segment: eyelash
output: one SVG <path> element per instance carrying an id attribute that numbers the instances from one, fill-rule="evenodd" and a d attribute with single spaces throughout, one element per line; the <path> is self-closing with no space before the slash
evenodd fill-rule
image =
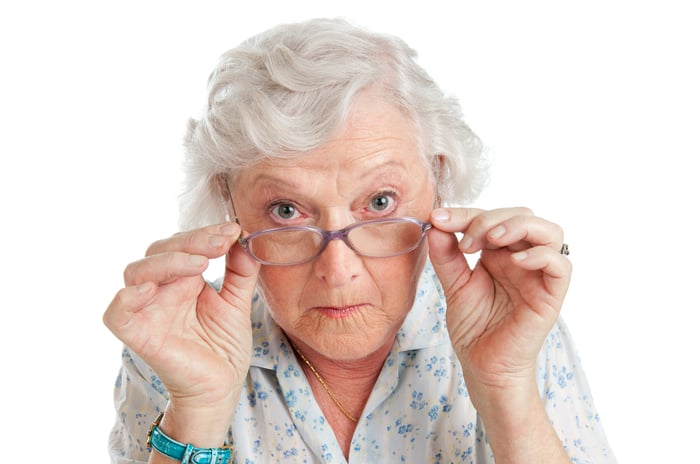
<path id="1" fill-rule="evenodd" d="M 382 191 L 376 192 L 369 196 L 365 202 L 365 206 L 362 211 L 368 215 L 388 216 L 394 212 L 397 208 L 398 198 L 398 193 L 393 190 L 386 190 Z M 298 220 L 303 216 L 298 205 L 294 202 L 290 200 L 277 200 L 268 204 L 267 210 L 273 221 L 277 223 L 286 223 Z M 387 209 L 376 211 L 371 210 L 372 205 L 372 201 L 379 197 L 387 197 L 391 199 Z M 294 207 L 295 217 L 289 218 L 283 218 L 278 215 L 276 210 L 281 206 L 288 206 Z"/>

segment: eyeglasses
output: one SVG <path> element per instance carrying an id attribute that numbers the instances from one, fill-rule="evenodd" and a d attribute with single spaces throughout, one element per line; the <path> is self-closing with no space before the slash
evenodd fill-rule
<path id="1" fill-rule="evenodd" d="M 295 226 L 275 228 L 261 230 L 247 236 L 239 238 L 238 243 L 255 259 L 265 265 L 283 266 L 304 264 L 313 260 L 323 252 L 331 240 L 341 240 L 352 250 L 361 256 L 379 258 L 386 258 L 409 253 L 419 247 L 432 225 L 413 217 L 399 217 L 378 219 L 354 223 L 344 229 L 329 231 L 313 226 Z M 228 181 L 224 175 L 220 175 L 219 181 L 223 184 L 228 194 L 234 221 L 239 223 Z"/>
<path id="2" fill-rule="evenodd" d="M 241 246 L 255 259 L 263 264 L 280 266 L 304 264 L 311 261 L 321 254 L 331 240 L 342 240 L 348 247 L 361 256 L 379 258 L 392 257 L 408 253 L 416 249 L 423 241 L 427 231 L 431 228 L 431 224 L 412 217 L 400 217 L 398 218 L 385 218 L 354 223 L 344 229 L 329 231 L 313 226 L 293 226 L 261 230 L 238 240 Z"/>

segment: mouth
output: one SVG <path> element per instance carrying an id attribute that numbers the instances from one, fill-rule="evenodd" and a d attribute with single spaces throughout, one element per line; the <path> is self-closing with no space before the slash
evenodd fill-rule
<path id="1" fill-rule="evenodd" d="M 314 307 L 313 309 L 318 312 L 325 316 L 330 318 L 334 318 L 338 319 L 348 317 L 355 313 L 359 311 L 367 305 L 363 304 L 357 304 L 359 305 L 339 306 L 324 306 Z"/>

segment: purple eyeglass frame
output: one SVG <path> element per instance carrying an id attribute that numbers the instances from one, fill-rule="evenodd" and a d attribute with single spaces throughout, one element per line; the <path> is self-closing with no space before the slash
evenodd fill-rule
<path id="1" fill-rule="evenodd" d="M 349 248 L 359 255 L 380 258 L 387 258 L 401 255 L 409 253 L 419 247 L 424 240 L 426 233 L 433 225 L 413 217 L 395 217 L 393 218 L 383 218 L 364 221 L 354 223 L 342 229 L 329 231 L 315 226 L 293 226 L 264 229 L 253 233 L 246 237 L 242 237 L 238 239 L 238 243 L 244 248 L 249 255 L 262 264 L 278 266 L 294 265 L 305 264 L 315 259 L 324 251 L 331 240 L 342 240 L 345 244 Z M 358 251 L 348 238 L 349 233 L 356 228 L 370 224 L 393 223 L 398 222 L 413 223 L 421 227 L 421 235 L 414 246 L 400 252 L 388 255 L 377 256 L 365 255 Z M 249 242 L 256 237 L 262 234 L 279 231 L 307 231 L 317 233 L 322 237 L 323 241 L 317 253 L 307 259 L 292 263 L 284 263 L 284 264 L 269 262 L 259 258 L 249 249 Z"/>
<path id="2" fill-rule="evenodd" d="M 245 237 L 239 237 L 238 242 L 251 257 L 262 264 L 276 266 L 287 266 L 305 264 L 315 259 L 324 251 L 331 240 L 342 240 L 346 246 L 361 256 L 365 256 L 360 253 L 348 239 L 348 234 L 354 229 L 369 224 L 373 224 L 395 222 L 410 222 L 420 226 L 422 231 L 420 237 L 414 246 L 399 253 L 389 255 L 381 256 L 381 258 L 385 258 L 397 256 L 409 253 L 419 247 L 424 240 L 427 232 L 433 225 L 414 217 L 395 217 L 393 218 L 383 218 L 358 222 L 352 224 L 342 229 L 329 231 L 315 226 L 293 226 L 264 229 L 253 233 Z M 272 263 L 259 258 L 253 254 L 249 247 L 249 242 L 257 236 L 267 233 L 281 231 L 292 231 L 294 230 L 300 231 L 304 230 L 314 232 L 319 234 L 323 237 L 323 241 L 319 250 L 315 255 L 305 260 L 288 264 Z M 231 191 L 225 176 L 221 175 L 223 181 L 227 191 L 233 214 L 233 220 L 240 225 L 235 208 Z"/>

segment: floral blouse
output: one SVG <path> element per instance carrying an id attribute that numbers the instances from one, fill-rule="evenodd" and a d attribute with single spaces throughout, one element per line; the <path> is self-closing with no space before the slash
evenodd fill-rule
<path id="1" fill-rule="evenodd" d="M 253 353 L 248 376 L 229 431 L 228 443 L 233 446 L 235 463 L 494 463 L 493 457 L 481 419 L 470 400 L 459 361 L 451 346 L 445 323 L 445 299 L 439 282 L 429 262 L 423 272 L 414 304 L 397 336 L 355 430 L 348 459 L 344 457 L 333 432 L 316 402 L 306 377 L 284 334 L 269 315 L 262 298 L 254 298 L 252 315 Z M 537 380 L 544 404 L 551 421 L 573 462 L 602 464 L 617 462 L 605 436 L 571 337 L 561 318 L 548 336 L 539 356 Z M 139 463 L 148 461 L 150 452 L 145 444 L 147 432 L 153 420 L 166 406 L 168 393 L 152 369 L 126 347 L 123 352 L 122 365 L 115 387 L 116 420 L 109 438 L 109 452 L 113 463 Z"/>

